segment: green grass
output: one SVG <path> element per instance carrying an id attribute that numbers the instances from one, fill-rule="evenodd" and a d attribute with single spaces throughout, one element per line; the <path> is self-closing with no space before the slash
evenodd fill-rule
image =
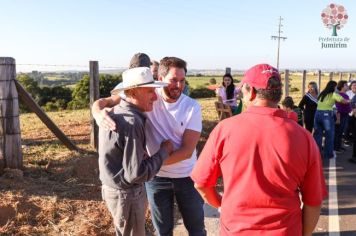
<path id="1" fill-rule="evenodd" d="M 51 81 L 62 80 L 70 80 L 72 79 L 67 77 L 53 76 L 47 76 L 44 78 Z"/>

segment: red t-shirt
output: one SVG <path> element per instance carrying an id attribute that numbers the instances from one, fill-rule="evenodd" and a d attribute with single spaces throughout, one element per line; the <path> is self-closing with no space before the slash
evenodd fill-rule
<path id="1" fill-rule="evenodd" d="M 220 122 L 211 133 L 207 142 L 193 170 L 191 176 L 195 183 L 203 187 L 215 187 L 218 178 L 222 175 L 224 187 L 221 210 L 220 235 L 302 235 L 302 214 L 299 193 L 301 193 L 303 203 L 312 206 L 319 206 L 326 195 L 326 189 L 321 160 L 318 148 L 312 136 L 295 122 L 287 118 L 284 110 L 264 107 L 250 107 L 244 113 Z"/>

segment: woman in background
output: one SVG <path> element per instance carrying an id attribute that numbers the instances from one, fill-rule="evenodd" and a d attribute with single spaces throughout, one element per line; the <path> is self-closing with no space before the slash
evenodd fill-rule
<path id="1" fill-rule="evenodd" d="M 316 82 L 311 81 L 308 85 L 308 91 L 303 97 L 298 106 L 303 112 L 305 128 L 311 133 L 312 133 L 314 125 L 314 119 L 318 101 L 318 87 L 316 83 Z"/>
<path id="2" fill-rule="evenodd" d="M 238 106 L 237 103 L 238 95 L 240 91 L 234 84 L 232 75 L 228 73 L 226 73 L 223 77 L 223 79 L 222 86 L 216 89 L 216 93 L 218 97 L 221 97 L 223 103 L 229 105 L 231 109 L 233 115 L 235 115 L 241 113 L 242 104 L 241 100 Z"/>
<path id="3" fill-rule="evenodd" d="M 318 99 L 317 109 L 315 114 L 314 125 L 314 132 L 313 136 L 320 150 L 320 152 L 324 158 L 328 159 L 336 157 L 336 155 L 333 151 L 334 145 L 334 130 L 335 126 L 333 108 L 335 102 L 350 103 L 350 101 L 345 99 L 337 93 L 335 91 L 337 84 L 335 81 L 329 81 L 326 86 L 324 90 L 319 94 Z M 322 140 L 323 132 L 325 133 L 325 137 L 324 148 L 322 148 Z"/>
<path id="4" fill-rule="evenodd" d="M 350 104 L 347 104 L 336 102 L 337 113 L 337 117 L 339 117 L 339 120 L 338 124 L 335 124 L 335 130 L 334 145 L 334 149 L 336 152 L 340 152 L 345 149 L 342 146 L 342 140 L 343 134 L 345 131 L 346 126 L 348 122 L 349 114 L 352 110 Z M 346 100 L 350 100 L 349 96 L 345 93 L 349 90 L 348 89 L 347 81 L 343 80 L 340 80 L 337 85 L 337 90 L 339 91 L 339 95 L 341 96 Z"/>

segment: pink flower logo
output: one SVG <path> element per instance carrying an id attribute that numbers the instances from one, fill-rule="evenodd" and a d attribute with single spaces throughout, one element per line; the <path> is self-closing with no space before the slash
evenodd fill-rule
<path id="1" fill-rule="evenodd" d="M 332 29 L 332 36 L 337 36 L 337 30 L 340 30 L 347 22 L 349 16 L 348 15 L 346 10 L 344 6 L 332 3 L 331 3 L 323 10 L 321 14 L 321 18 L 323 23 L 327 28 Z"/>

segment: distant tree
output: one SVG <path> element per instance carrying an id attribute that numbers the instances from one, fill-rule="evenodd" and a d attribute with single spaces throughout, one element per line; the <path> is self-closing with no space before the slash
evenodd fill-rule
<path id="1" fill-rule="evenodd" d="M 84 75 L 82 79 L 78 82 L 76 84 L 74 89 L 72 93 L 72 101 L 68 103 L 68 108 L 73 109 L 78 109 L 82 108 L 89 107 L 89 87 L 90 85 L 89 78 L 90 80 L 89 75 Z"/>
<path id="2" fill-rule="evenodd" d="M 24 88 L 32 97 L 37 103 L 38 101 L 40 96 L 39 91 L 40 93 L 40 89 L 38 85 L 37 81 L 36 81 L 28 75 L 26 74 L 21 74 L 17 76 L 17 79 L 19 82 Z M 28 107 L 20 100 L 19 107 L 21 112 L 28 112 L 30 111 Z"/>
<path id="3" fill-rule="evenodd" d="M 217 82 L 215 78 L 212 78 L 209 80 L 210 84 L 215 85 Z"/>
<path id="4" fill-rule="evenodd" d="M 68 107 L 71 109 L 76 109 L 89 107 L 89 82 L 90 84 L 89 79 L 90 81 L 89 75 L 84 75 L 82 79 L 76 84 L 74 89 L 72 93 L 72 98 L 73 98 L 71 102 L 69 102 Z M 122 81 L 121 76 L 113 75 L 106 75 L 101 74 L 99 77 L 99 87 L 100 97 L 106 97 L 110 96 L 110 92 L 118 83 Z"/>
<path id="5" fill-rule="evenodd" d="M 100 97 L 106 97 L 110 96 L 110 93 L 113 88 L 122 81 L 122 79 L 121 75 L 113 75 L 105 74 L 99 76 L 100 78 L 99 87 L 100 93 Z"/>
<path id="6" fill-rule="evenodd" d="M 207 98 L 214 97 L 216 96 L 215 91 L 213 91 L 207 88 L 203 87 L 198 87 L 196 88 L 191 90 L 189 96 L 192 98 Z"/>
<path id="7" fill-rule="evenodd" d="M 61 86 L 57 86 L 53 87 L 44 87 L 40 89 L 40 98 L 38 102 L 39 106 L 47 106 L 47 103 L 53 103 L 54 105 L 51 110 L 65 109 L 67 108 L 67 104 L 72 100 L 72 92 L 69 88 Z"/>

